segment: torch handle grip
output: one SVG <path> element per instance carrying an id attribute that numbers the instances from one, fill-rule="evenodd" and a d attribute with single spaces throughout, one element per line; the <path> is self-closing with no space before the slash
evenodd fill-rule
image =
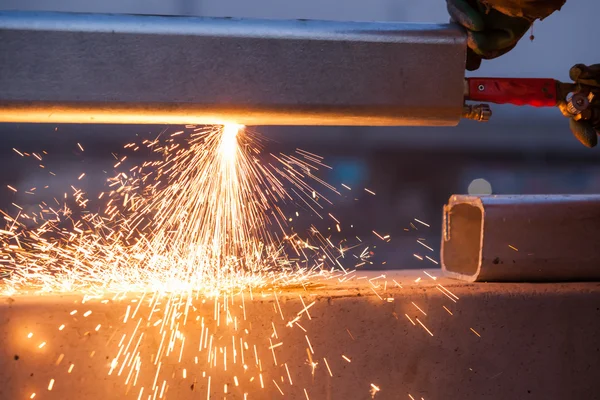
<path id="1" fill-rule="evenodd" d="M 466 100 L 479 101 L 501 104 L 511 104 L 520 106 L 527 105 L 538 107 L 552 107 L 557 105 L 557 86 L 558 82 L 553 79 L 537 78 L 466 78 L 465 97 Z"/>

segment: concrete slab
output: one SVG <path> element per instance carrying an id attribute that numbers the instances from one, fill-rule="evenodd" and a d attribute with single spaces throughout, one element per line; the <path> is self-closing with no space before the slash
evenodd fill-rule
<path id="1" fill-rule="evenodd" d="M 535 399 L 596 398 L 600 388 L 596 375 L 600 368 L 600 318 L 600 283 L 502 284 L 467 284 L 446 278 L 430 279 L 440 271 L 424 271 L 360 273 L 342 283 L 336 278 L 297 288 L 255 290 L 220 299 L 206 298 L 197 295 L 161 297 L 151 294 L 114 294 L 85 299 L 82 294 L 22 295 L 0 297 L 0 339 L 1 399 L 51 399 L 157 399 L 278 399 Z"/>

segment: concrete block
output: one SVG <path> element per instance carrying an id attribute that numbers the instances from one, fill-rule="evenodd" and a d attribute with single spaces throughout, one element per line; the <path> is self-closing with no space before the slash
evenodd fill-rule
<path id="1" fill-rule="evenodd" d="M 340 283 L 338 277 L 297 288 L 276 289 L 268 288 L 216 299 L 194 295 L 159 297 L 151 293 L 106 295 L 84 299 L 82 294 L 18 295 L 0 297 L 0 367 L 2 371 L 0 399 L 46 399 L 206 399 L 473 399 L 595 399 L 600 388 L 596 375 L 600 367 L 600 346 L 596 343 L 600 333 L 600 283 L 504 284 L 464 283 L 444 278 L 433 280 L 421 271 L 381 272 L 357 275 Z M 426 271 L 434 276 L 440 271 Z"/>

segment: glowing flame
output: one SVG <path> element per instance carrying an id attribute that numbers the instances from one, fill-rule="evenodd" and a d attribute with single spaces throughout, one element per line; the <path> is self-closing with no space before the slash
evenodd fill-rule
<path id="1" fill-rule="evenodd" d="M 228 124 L 223 126 L 221 138 L 221 142 L 219 146 L 219 151 L 221 158 L 225 164 L 234 164 L 236 160 L 236 157 L 238 149 L 237 137 L 239 132 L 244 129 L 243 125 Z"/>

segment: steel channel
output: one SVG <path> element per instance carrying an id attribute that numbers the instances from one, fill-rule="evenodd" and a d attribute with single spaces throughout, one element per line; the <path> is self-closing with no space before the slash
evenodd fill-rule
<path id="1" fill-rule="evenodd" d="M 523 196 L 476 196 L 456 195 L 451 197 L 444 209 L 444 218 L 441 251 L 441 265 L 446 275 L 466 281 L 579 281 L 600 280 L 600 248 L 597 241 L 600 236 L 600 195 L 545 195 Z"/>
<path id="2" fill-rule="evenodd" d="M 452 25 L 369 22 L 338 22 L 295 20 L 254 20 L 130 15 L 114 15 L 3 11 L 0 15 L 0 122 L 147 123 L 169 123 L 174 124 L 235 122 L 250 125 L 409 125 L 452 126 L 457 124 L 462 114 L 466 39 L 461 30 Z"/>

